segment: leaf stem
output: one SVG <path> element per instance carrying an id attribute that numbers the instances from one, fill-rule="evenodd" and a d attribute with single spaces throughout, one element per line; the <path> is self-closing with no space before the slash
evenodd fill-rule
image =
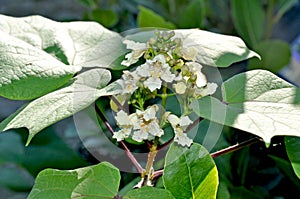
<path id="1" fill-rule="evenodd" d="M 251 145 L 262 141 L 262 139 L 258 137 L 254 137 L 254 138 L 247 140 L 243 142 L 239 143 L 236 144 L 223 149 L 215 152 L 213 153 L 211 153 L 211 157 L 214 158 L 219 157 L 219 156 L 233 152 L 246 147 Z"/>
<path id="2" fill-rule="evenodd" d="M 136 168 L 139 173 L 143 173 L 143 169 L 139 163 L 130 151 L 126 145 L 123 141 L 121 141 L 119 142 L 122 147 L 125 151 L 126 154 Z M 100 118 L 104 123 L 108 130 L 113 134 L 114 134 L 114 130 L 113 129 L 107 120 L 102 112 L 97 105 L 95 106 L 96 112 Z"/>
<path id="3" fill-rule="evenodd" d="M 262 139 L 258 137 L 255 137 L 253 138 L 240 143 L 234 145 L 221 150 L 210 154 L 212 158 L 215 158 L 220 156 L 223 155 L 233 152 L 246 147 L 256 143 L 264 141 Z M 153 179 L 160 177 L 163 173 L 164 170 L 162 169 L 160 170 L 158 170 L 153 173 Z"/>

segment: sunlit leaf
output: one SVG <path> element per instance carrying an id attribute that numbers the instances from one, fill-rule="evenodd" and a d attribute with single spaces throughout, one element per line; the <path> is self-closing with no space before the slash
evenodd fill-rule
<path id="1" fill-rule="evenodd" d="M 205 97 L 192 104 L 193 110 L 202 117 L 218 123 L 240 129 L 263 138 L 266 143 L 270 143 L 271 137 L 279 135 L 288 135 L 300 137 L 300 93 L 299 89 L 268 71 L 262 70 L 253 70 L 235 76 L 224 82 L 222 88 L 223 99 L 222 100 L 212 97 Z"/>
<path id="2" fill-rule="evenodd" d="M 23 100 L 33 99 L 41 96 L 58 88 L 67 82 L 77 72 L 82 68 L 78 66 L 72 66 L 66 65 L 45 52 L 17 38 L 11 36 L 1 31 L 0 32 L 0 96 L 12 99 Z"/>
<path id="3" fill-rule="evenodd" d="M 98 23 L 94 22 L 84 22 L 80 21 L 70 22 L 57 22 L 41 16 L 32 16 L 16 18 L 3 15 L 0 15 L 0 30 L 10 35 L 30 44 L 36 48 L 46 51 L 65 63 L 69 65 L 79 65 L 83 67 L 100 67 L 109 68 L 114 67 L 112 64 L 115 60 L 126 52 L 125 45 L 122 44 L 122 38 L 118 33 L 108 30 Z"/>
<path id="4" fill-rule="evenodd" d="M 114 198 L 117 194 L 119 186 L 120 180 L 120 175 L 119 170 L 108 162 L 104 162 L 97 165 L 87 167 L 74 170 L 65 170 L 47 169 L 40 172 L 36 179 L 35 184 L 33 188 L 28 197 L 28 199 L 37 199 L 44 198 L 42 199 L 65 198 Z"/>
<path id="5" fill-rule="evenodd" d="M 212 32 L 194 29 L 176 29 L 175 32 L 175 38 L 179 38 L 182 39 L 183 47 L 189 50 L 192 59 L 201 64 L 213 66 L 218 67 L 227 67 L 236 62 L 242 61 L 254 57 L 261 57 L 256 53 L 248 49 L 244 42 L 238 37 L 214 33 Z M 144 31 L 146 32 L 141 32 L 130 35 L 127 36 L 127 39 L 136 41 L 141 42 L 146 42 L 150 37 L 154 37 L 154 31 Z"/>
<path id="6" fill-rule="evenodd" d="M 153 187 L 146 187 L 148 186 L 132 190 L 127 193 L 123 198 L 126 199 L 163 199 L 174 199 L 174 198 L 171 193 L 167 190 Z"/>
<path id="7" fill-rule="evenodd" d="M 216 194 L 218 185 L 218 175 L 216 166 L 213 160 L 208 152 L 204 147 L 194 142 L 190 148 L 185 148 L 172 143 L 167 153 L 163 177 L 164 183 L 165 188 L 171 192 L 175 198 L 196 199 L 211 199 L 216 198 Z"/>
<path id="8" fill-rule="evenodd" d="M 106 86 L 111 79 L 110 72 L 104 69 L 92 69 L 81 74 L 74 78 L 73 83 L 63 88 L 48 94 L 37 99 L 22 107 L 13 114 L 0 123 L 0 131 L 5 131 L 9 129 L 25 127 L 30 130 L 27 144 L 28 145 L 33 136 L 46 127 L 54 123 L 72 115 L 92 104 L 95 100 L 101 96 L 113 95 L 121 89 L 119 84 L 115 83 Z"/>

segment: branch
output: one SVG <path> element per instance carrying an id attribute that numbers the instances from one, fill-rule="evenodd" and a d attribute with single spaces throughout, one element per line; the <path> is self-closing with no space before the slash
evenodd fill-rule
<path id="1" fill-rule="evenodd" d="M 121 141 L 119 142 L 124 150 L 125 150 L 126 154 L 138 171 L 140 173 L 144 172 L 143 171 L 143 169 L 136 159 L 130 151 L 126 145 L 123 141 Z M 112 134 L 114 134 L 114 130 L 113 129 L 101 111 L 97 105 L 95 106 L 96 112 L 101 119 L 104 123 L 107 128 L 111 133 Z"/>

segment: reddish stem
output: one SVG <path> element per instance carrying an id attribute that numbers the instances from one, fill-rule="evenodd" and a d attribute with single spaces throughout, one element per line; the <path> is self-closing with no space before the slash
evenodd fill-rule
<path id="1" fill-rule="evenodd" d="M 119 142 L 123 149 L 124 149 L 126 154 L 138 171 L 140 173 L 144 172 L 143 171 L 143 169 L 139 163 L 130 151 L 126 145 L 123 141 L 121 141 Z M 104 123 L 108 130 L 113 134 L 114 134 L 114 130 L 113 129 L 105 117 L 102 112 L 97 105 L 95 106 L 96 112 L 101 119 Z"/>

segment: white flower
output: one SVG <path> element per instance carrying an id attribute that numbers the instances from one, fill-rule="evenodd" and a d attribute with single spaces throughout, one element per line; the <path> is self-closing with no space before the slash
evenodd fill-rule
<path id="1" fill-rule="evenodd" d="M 145 110 L 143 118 L 146 120 L 144 121 L 147 121 L 152 120 L 156 118 L 156 115 L 155 117 L 157 110 L 158 112 L 158 106 L 156 105 L 154 105 Z"/>
<path id="2" fill-rule="evenodd" d="M 180 82 L 176 84 L 174 84 L 175 92 L 178 94 L 184 94 L 187 88 L 186 84 L 184 82 Z"/>
<path id="3" fill-rule="evenodd" d="M 131 128 L 124 128 L 116 132 L 114 132 L 113 137 L 113 138 L 117 139 L 118 142 L 124 140 L 126 138 L 128 138 L 131 133 Z"/>
<path id="4" fill-rule="evenodd" d="M 147 140 L 149 135 L 146 129 L 144 128 L 139 129 L 141 130 L 134 131 L 133 136 L 132 134 L 132 139 L 138 142 L 142 142 L 143 140 Z"/>
<path id="5" fill-rule="evenodd" d="M 156 114 L 158 110 L 158 105 L 154 105 L 149 107 L 144 111 L 138 110 L 134 113 L 129 115 L 122 110 L 117 113 L 115 117 L 116 121 L 118 125 L 121 129 L 120 131 L 114 133 L 113 138 L 117 139 L 117 141 L 120 141 L 130 136 L 131 132 L 132 134 L 132 139 L 138 142 L 140 142 L 144 140 L 151 140 L 156 136 L 161 137 L 164 133 L 164 132 L 159 125 L 158 120 L 156 117 Z"/>
<path id="6" fill-rule="evenodd" d="M 129 136 L 131 134 L 133 126 L 132 121 L 133 114 L 129 115 L 125 112 L 122 110 L 121 110 L 116 114 L 115 119 L 116 121 L 118 126 L 122 128 L 122 129 L 116 132 L 114 132 L 113 138 L 117 139 L 117 141 L 119 141 L 123 140 Z"/>
<path id="7" fill-rule="evenodd" d="M 207 80 L 205 75 L 201 72 L 202 67 L 199 63 L 193 62 L 187 62 L 186 65 L 187 65 L 189 70 L 192 74 L 196 74 L 196 84 L 198 88 L 203 87 L 207 84 Z"/>
<path id="8" fill-rule="evenodd" d="M 120 83 L 123 89 L 122 94 L 130 93 L 131 95 L 137 88 L 138 90 L 138 83 L 140 79 L 140 77 L 136 74 L 135 70 L 134 72 L 127 71 L 123 71 L 124 75 L 123 73 L 122 78 L 119 83 Z"/>
<path id="9" fill-rule="evenodd" d="M 175 135 L 174 140 L 174 141 L 183 146 L 188 146 L 188 147 L 192 144 L 193 140 L 189 138 L 186 133 L 183 132 L 192 122 L 187 115 L 179 118 L 175 115 L 171 114 L 167 116 L 167 119 L 170 123 L 174 130 Z"/>
<path id="10" fill-rule="evenodd" d="M 203 97 L 209 95 L 211 95 L 215 93 L 217 88 L 218 87 L 216 83 L 207 83 L 207 85 L 205 87 L 196 89 L 195 91 L 195 95 L 201 95 Z"/>
<path id="11" fill-rule="evenodd" d="M 127 126 L 131 126 L 130 119 L 130 118 L 127 113 L 122 110 L 121 110 L 116 114 L 115 118 L 117 122 L 118 126 L 122 127 Z"/>
<path id="12" fill-rule="evenodd" d="M 157 121 L 158 120 L 154 120 L 152 121 L 147 125 L 149 129 L 149 132 L 151 135 L 161 137 L 164 133 L 164 132 L 160 127 Z"/>
<path id="13" fill-rule="evenodd" d="M 142 65 L 136 69 L 138 75 L 142 76 L 140 77 L 148 78 L 144 81 L 144 85 L 152 92 L 156 89 L 160 89 L 161 87 L 162 81 L 168 82 L 172 82 L 175 78 L 175 75 L 171 73 L 170 68 L 170 67 L 166 61 L 164 55 L 159 54 L 151 60 L 147 60 L 145 64 Z"/>
<path id="14" fill-rule="evenodd" d="M 125 55 L 125 58 L 127 58 L 120 63 L 125 66 L 129 66 L 137 62 L 139 59 L 144 53 L 147 49 L 146 43 L 142 43 L 136 42 L 129 40 L 124 40 L 123 43 L 126 44 L 127 49 L 131 49 L 133 51 Z"/>
<path id="15" fill-rule="evenodd" d="M 181 52 L 183 56 L 182 56 L 185 60 L 196 61 L 197 57 L 197 50 L 193 47 L 189 47 L 183 46 L 182 50 L 181 51 Z"/>
<path id="16" fill-rule="evenodd" d="M 177 133 L 174 138 L 174 141 L 183 146 L 185 146 L 189 147 L 193 142 L 193 140 L 188 137 L 186 133 L 182 133 L 182 134 Z"/>

